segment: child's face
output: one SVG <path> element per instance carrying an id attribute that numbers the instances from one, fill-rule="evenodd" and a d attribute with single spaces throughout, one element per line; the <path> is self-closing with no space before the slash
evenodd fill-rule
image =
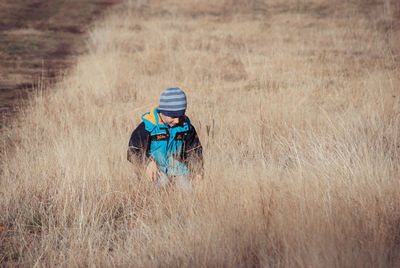
<path id="1" fill-rule="evenodd" d="M 182 116 L 176 117 L 167 116 L 159 112 L 161 120 L 167 125 L 170 127 L 174 127 L 181 123 L 182 118 L 183 118 Z"/>

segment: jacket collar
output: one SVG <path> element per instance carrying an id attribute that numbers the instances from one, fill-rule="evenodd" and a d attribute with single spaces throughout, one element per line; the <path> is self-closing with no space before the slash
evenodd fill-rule
<path id="1" fill-rule="evenodd" d="M 155 127 L 157 126 L 160 128 L 168 128 L 168 126 L 163 123 L 159 115 L 158 110 L 158 105 L 155 105 L 151 110 L 150 112 L 144 114 L 141 118 L 145 124 L 147 130 L 150 131 Z M 183 125 L 179 126 L 173 127 L 174 129 L 184 131 L 189 130 L 189 126 L 190 122 L 188 117 L 186 115 L 185 118 Z"/>
<path id="2" fill-rule="evenodd" d="M 142 116 L 142 120 L 144 121 L 146 125 L 149 124 L 156 126 L 160 124 L 164 125 L 165 126 L 162 122 L 161 119 L 158 114 L 158 105 L 152 107 L 151 111 L 147 113 L 146 113 Z"/>

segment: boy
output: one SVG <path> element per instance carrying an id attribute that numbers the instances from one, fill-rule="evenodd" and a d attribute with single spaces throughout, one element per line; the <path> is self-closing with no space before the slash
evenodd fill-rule
<path id="1" fill-rule="evenodd" d="M 161 95 L 159 105 L 154 106 L 150 112 L 146 113 L 141 117 L 142 121 L 132 134 L 129 142 L 128 153 L 128 160 L 133 163 L 137 163 L 146 165 L 146 177 L 156 182 L 158 186 L 162 187 L 173 181 L 179 183 L 183 188 L 187 190 L 191 188 L 191 184 L 189 178 L 196 170 L 202 172 L 203 165 L 202 148 L 201 144 L 195 129 L 191 124 L 189 119 L 185 114 L 187 103 L 186 94 L 179 88 L 167 88 Z"/>

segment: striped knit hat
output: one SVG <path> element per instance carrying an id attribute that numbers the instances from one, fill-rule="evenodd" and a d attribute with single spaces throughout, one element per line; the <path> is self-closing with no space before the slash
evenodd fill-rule
<path id="1" fill-rule="evenodd" d="M 185 113 L 187 105 L 186 95 L 185 95 L 184 91 L 178 88 L 168 88 L 162 92 L 158 109 L 161 113 L 167 116 L 175 117 L 179 116 L 183 116 Z"/>

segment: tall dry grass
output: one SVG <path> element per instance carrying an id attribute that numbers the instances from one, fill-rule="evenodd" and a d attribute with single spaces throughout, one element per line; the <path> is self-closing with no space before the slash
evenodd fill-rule
<path id="1" fill-rule="evenodd" d="M 79 58 L 76 68 L 54 88 L 44 90 L 40 87 L 13 124 L 2 130 L 0 216 L 1 232 L 0 261 L 7 265 L 36 266 L 185 266 L 342 267 L 383 267 L 399 265 L 400 222 L 399 129 L 400 94 L 399 55 L 399 4 L 394 1 L 233 1 L 154 1 L 130 1 L 95 26 L 88 41 L 89 53 Z M 195 182 L 194 192 L 189 194 L 176 189 L 157 191 L 151 183 L 135 175 L 134 167 L 126 161 L 126 149 L 131 132 L 140 121 L 139 117 L 157 102 L 161 91 L 170 86 L 179 86 L 187 92 L 189 101 L 188 114 L 196 127 L 204 147 L 205 179 Z"/>

